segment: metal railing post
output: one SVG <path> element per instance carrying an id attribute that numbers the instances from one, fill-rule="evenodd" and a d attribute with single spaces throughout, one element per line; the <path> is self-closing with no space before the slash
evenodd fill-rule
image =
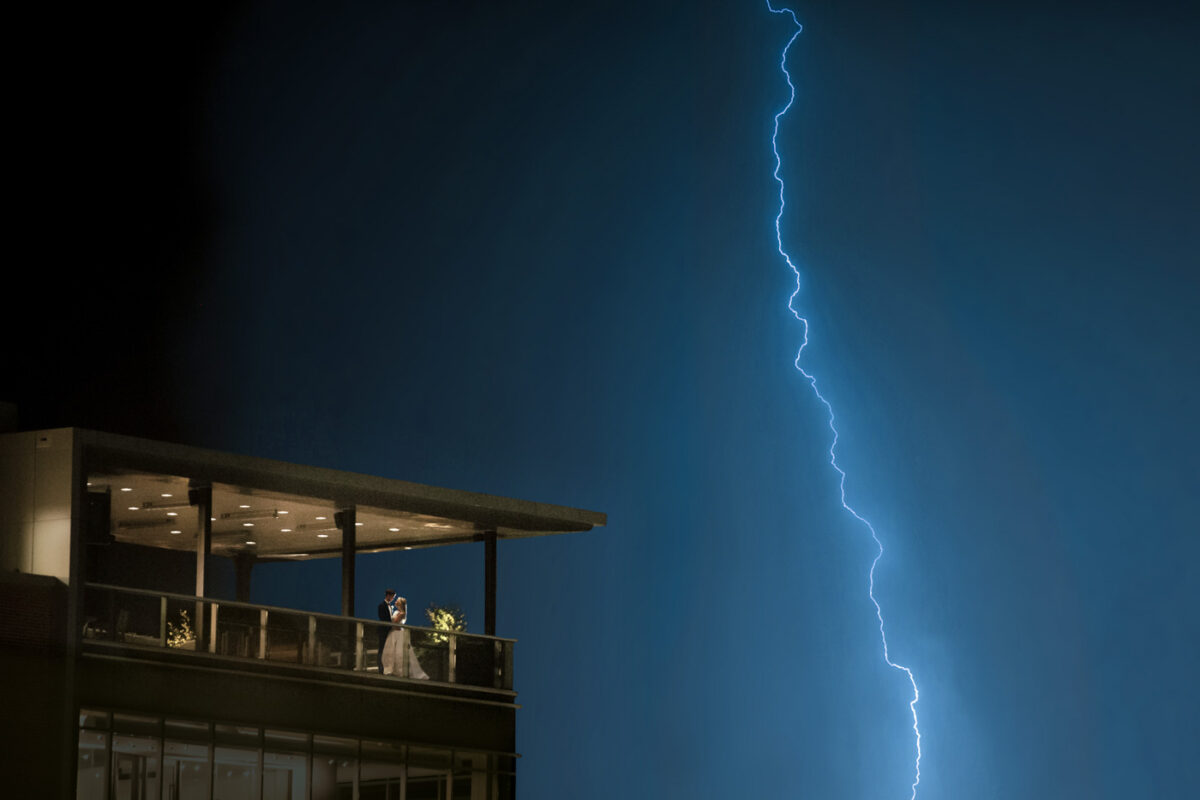
<path id="1" fill-rule="evenodd" d="M 211 604 L 210 613 L 211 617 L 210 626 L 210 633 L 208 645 L 208 651 L 214 655 L 217 651 L 218 623 L 218 618 L 219 604 L 215 602 Z"/>
<path id="2" fill-rule="evenodd" d="M 447 681 L 451 683 L 456 683 L 456 635 L 451 632 L 448 636 L 448 672 Z"/>
<path id="3" fill-rule="evenodd" d="M 260 619 L 259 644 L 257 656 L 258 659 L 265 660 L 268 640 L 267 634 L 268 616 L 268 611 L 265 609 L 260 609 Z"/>
<path id="4" fill-rule="evenodd" d="M 355 657 L 354 668 L 357 672 L 363 670 L 364 666 L 364 624 L 361 622 L 356 622 L 356 629 Z"/>
<path id="5" fill-rule="evenodd" d="M 317 624 L 315 616 L 308 615 L 308 633 L 305 664 L 316 665 L 316 638 Z"/>
<path id="6" fill-rule="evenodd" d="M 166 596 L 160 597 L 160 624 L 159 637 L 162 648 L 167 648 L 167 610 L 168 602 Z"/>
<path id="7" fill-rule="evenodd" d="M 493 644 L 493 688 L 502 688 L 504 655 L 504 643 L 496 640 Z"/>
<path id="8" fill-rule="evenodd" d="M 203 641 L 204 627 L 204 605 L 202 600 L 196 599 L 194 611 L 194 617 L 192 621 L 192 631 L 195 642 L 196 649 L 199 650 Z"/>
<path id="9" fill-rule="evenodd" d="M 399 677 L 406 678 L 410 677 L 410 668 L 409 655 L 411 644 L 411 638 L 410 633 L 406 627 L 400 628 L 401 642 L 400 650 L 401 654 L 401 661 L 399 673 Z"/>

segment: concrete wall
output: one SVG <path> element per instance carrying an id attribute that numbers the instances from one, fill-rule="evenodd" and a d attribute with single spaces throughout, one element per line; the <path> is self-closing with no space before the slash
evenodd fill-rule
<path id="1" fill-rule="evenodd" d="M 0 720 L 5 728 L 0 737 L 0 796 L 15 798 L 72 798 L 76 731 L 67 657 L 67 587 L 53 578 L 10 573 L 0 574 L 0 685 L 5 686 Z"/>
<path id="2" fill-rule="evenodd" d="M 54 576 L 65 583 L 70 581 L 72 494 L 71 480 L 74 446 L 73 429 L 55 429 L 46 431 L 26 432 L 0 435 L 0 571 Z"/>

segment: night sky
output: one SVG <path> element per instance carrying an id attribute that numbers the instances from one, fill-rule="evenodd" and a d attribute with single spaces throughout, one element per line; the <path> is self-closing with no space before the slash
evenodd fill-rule
<path id="1" fill-rule="evenodd" d="M 839 504 L 824 411 L 792 364 L 802 332 L 785 307 L 794 279 L 775 251 L 772 117 L 788 99 L 778 57 L 793 28 L 762 3 L 426 2 L 331 8 L 312 3 L 198 4 L 187 12 L 88 6 L 13 24 L 34 46 L 12 92 L 13 246 L 8 273 L 4 398 L 19 402 L 24 426 L 81 425 L 328 467 L 604 511 L 610 524 L 590 533 L 500 544 L 498 633 L 517 638 L 519 785 L 522 798 L 699 797 L 908 798 L 914 752 L 906 678 L 884 664 L 865 581 L 875 545 Z M 795 5 L 804 30 L 790 53 L 798 99 L 779 134 L 788 199 L 782 234 L 803 275 L 796 306 L 812 323 L 804 362 L 837 412 L 850 503 L 875 524 L 887 550 L 876 575 L 894 660 L 913 668 L 921 691 L 922 799 L 1187 798 L 1200 783 L 1200 436 L 1198 430 L 1200 267 L 1200 18 L 1183 3 L 849 2 Z M 368 617 L 383 586 L 395 586 L 415 606 L 458 602 L 482 631 L 482 545 L 360 558 L 358 612 Z M 256 569 L 255 601 L 336 612 L 339 594 L 337 561 Z"/>

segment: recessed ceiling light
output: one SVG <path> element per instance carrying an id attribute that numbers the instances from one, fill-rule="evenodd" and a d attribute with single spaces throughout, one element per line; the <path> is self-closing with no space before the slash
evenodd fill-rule
<path id="1" fill-rule="evenodd" d="M 281 532 L 292 532 L 292 529 L 287 528 L 283 528 L 282 530 L 281 528 Z"/>
<path id="2" fill-rule="evenodd" d="M 328 538 L 328 534 L 322 533 L 320 533 L 316 535 L 319 538 Z"/>
<path id="3" fill-rule="evenodd" d="M 254 527 L 254 523 L 248 522 L 244 522 L 242 527 Z"/>
<path id="4" fill-rule="evenodd" d="M 169 532 L 173 535 L 178 535 L 182 533 L 182 531 L 180 530 L 172 530 Z"/>
<path id="5" fill-rule="evenodd" d="M 131 492 L 133 488 L 126 487 L 122 487 L 119 491 L 126 492 Z"/>
<path id="6" fill-rule="evenodd" d="M 393 532 L 398 532 L 401 530 L 397 527 L 389 527 L 388 531 Z"/>
<path id="7" fill-rule="evenodd" d="M 364 525 L 364 523 L 360 522 L 356 522 L 355 525 L 356 527 L 360 527 Z"/>
<path id="8" fill-rule="evenodd" d="M 178 516 L 178 512 L 167 512 L 167 516 L 170 517 L 174 517 Z"/>
<path id="9" fill-rule="evenodd" d="M 323 521 L 327 519 L 327 517 L 325 516 L 318 516 L 314 518 L 317 520 L 322 521 Z"/>
<path id="10" fill-rule="evenodd" d="M 130 511 L 135 511 L 140 510 L 140 507 L 136 506 L 132 506 L 128 507 L 129 512 Z"/>
<path id="11" fill-rule="evenodd" d="M 161 497 L 165 498 L 169 498 L 173 496 L 171 493 L 163 493 L 162 492 Z"/>
<path id="12" fill-rule="evenodd" d="M 452 525 L 433 522 L 428 522 L 424 524 L 424 527 L 430 528 L 443 529 L 448 529 L 452 527 Z"/>
<path id="13" fill-rule="evenodd" d="M 248 540 L 244 543 L 247 545 L 256 545 L 257 543 L 256 541 L 252 540 Z"/>
<path id="14" fill-rule="evenodd" d="M 247 504 L 241 504 L 240 503 L 239 508 L 244 509 L 249 509 L 251 506 Z"/>
<path id="15" fill-rule="evenodd" d="M 406 546 L 402 549 L 406 550 L 410 550 L 413 548 L 410 546 Z"/>
<path id="16" fill-rule="evenodd" d="M 279 510 L 278 509 L 277 514 L 284 515 L 290 513 L 286 510 Z"/>

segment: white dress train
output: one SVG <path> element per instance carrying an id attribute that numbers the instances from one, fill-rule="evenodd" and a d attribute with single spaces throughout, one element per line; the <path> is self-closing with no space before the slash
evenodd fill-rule
<path id="1" fill-rule="evenodd" d="M 429 676 L 422 668 L 416 656 L 415 651 L 410 643 L 404 647 L 404 629 L 393 629 L 389 633 L 385 641 L 381 659 L 384 675 L 403 676 L 403 659 L 407 658 L 408 678 L 428 680 Z M 399 613 L 398 611 L 392 620 L 399 622 Z"/>

